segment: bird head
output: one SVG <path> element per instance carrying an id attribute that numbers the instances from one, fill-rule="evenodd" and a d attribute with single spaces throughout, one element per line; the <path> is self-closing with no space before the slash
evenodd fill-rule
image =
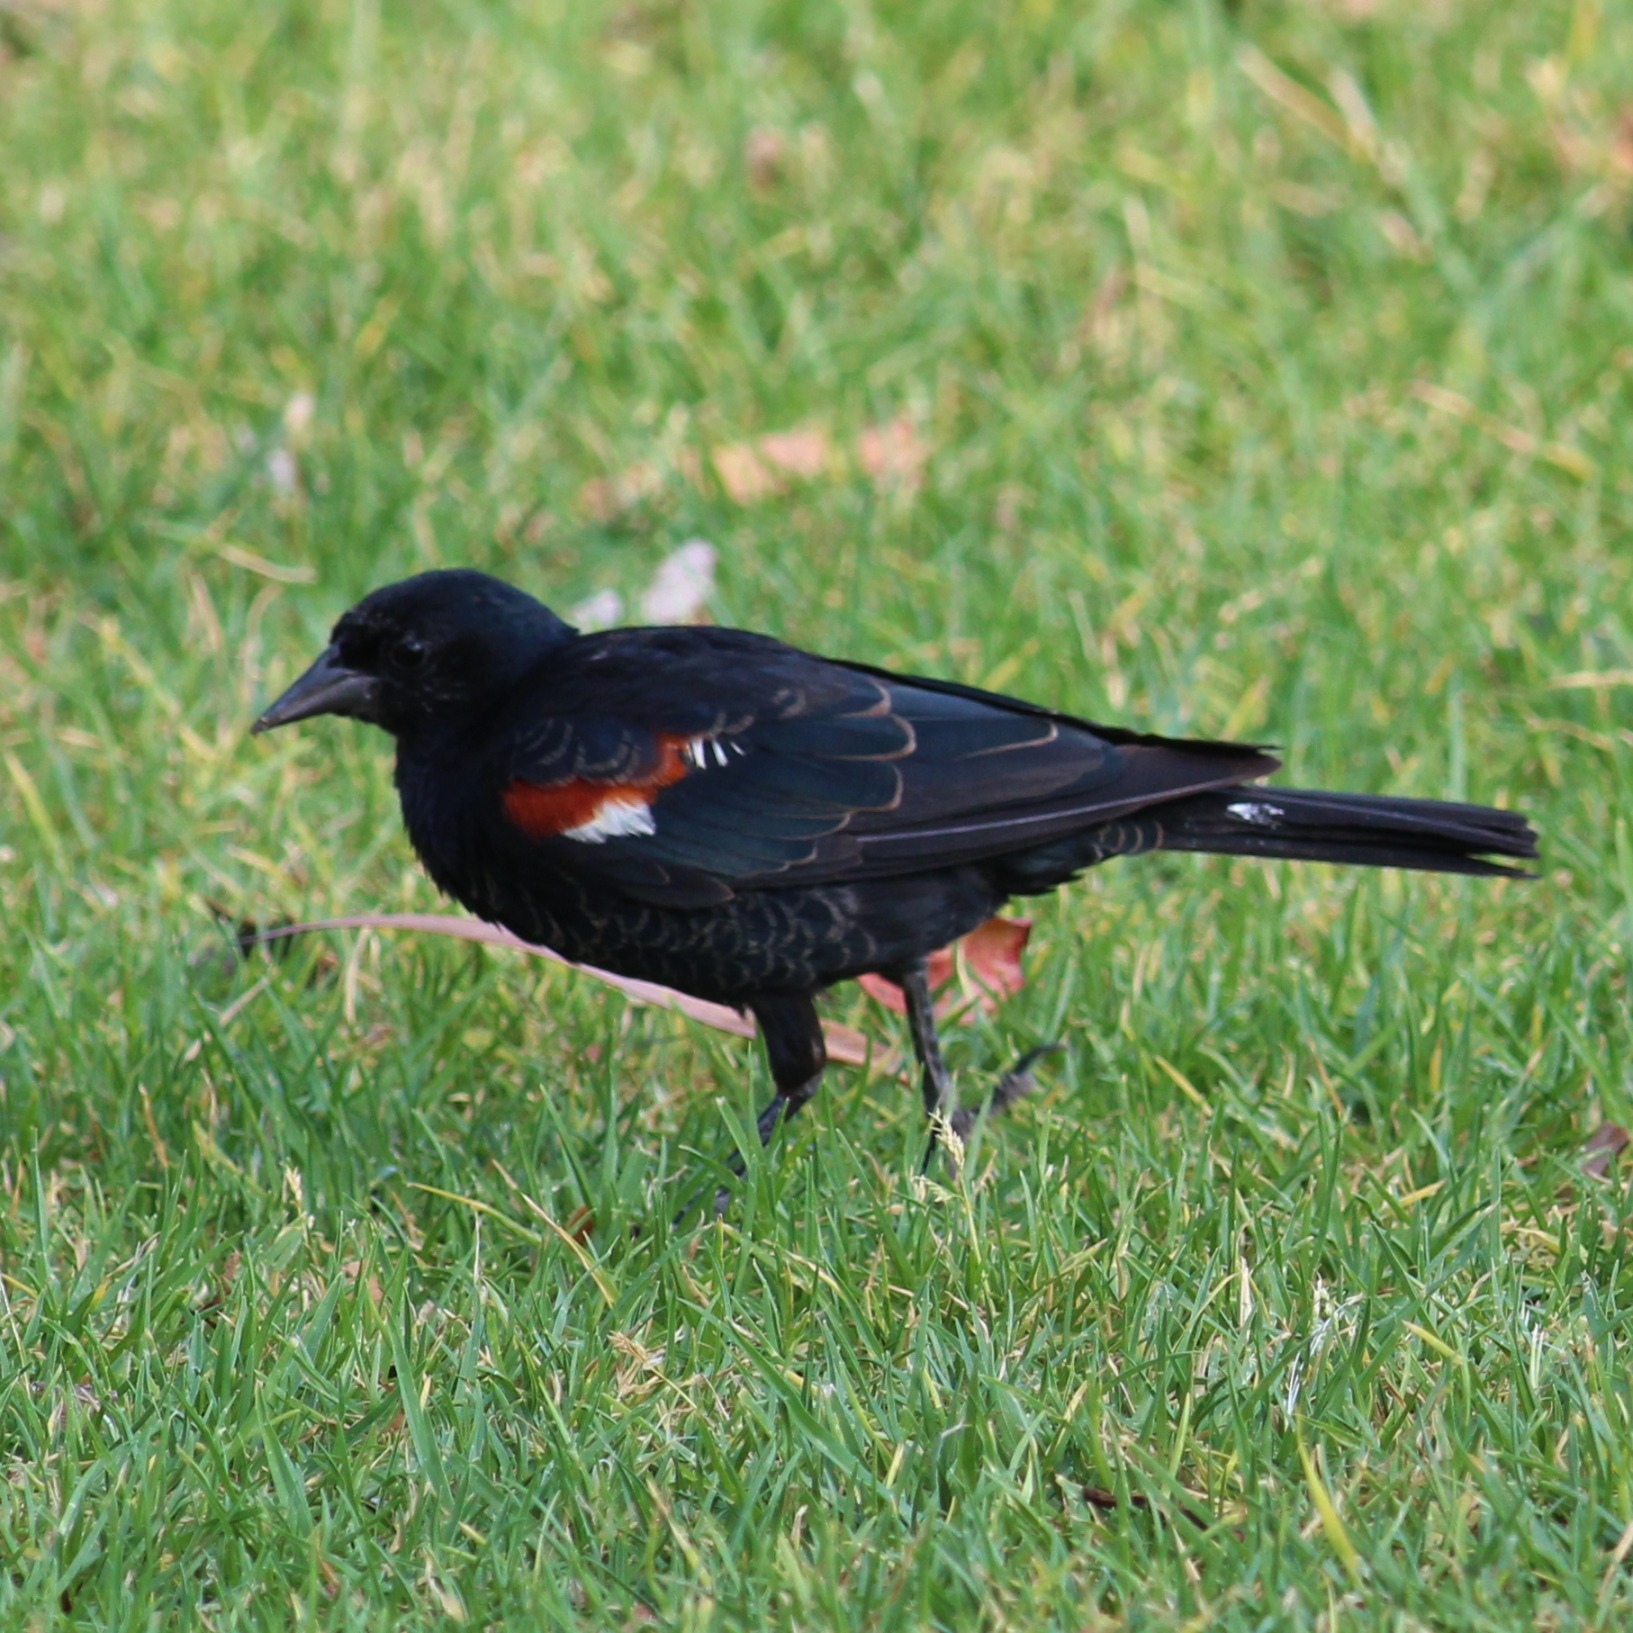
<path id="1" fill-rule="evenodd" d="M 349 716 L 369 721 L 402 738 L 434 723 L 458 722 L 495 701 L 549 650 L 576 632 L 536 599 L 502 581 L 472 570 L 429 571 L 375 591 L 339 618 L 325 652 L 253 724 L 257 733 L 323 714 Z"/>

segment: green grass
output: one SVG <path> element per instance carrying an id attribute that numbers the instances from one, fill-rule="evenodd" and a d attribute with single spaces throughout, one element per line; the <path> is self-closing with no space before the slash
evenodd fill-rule
<path id="1" fill-rule="evenodd" d="M 1336 0 L 1215 4 L 459 3 L 18 0 L 0 11 L 0 1624 L 6 1627 L 826 1627 L 1613 1628 L 1633 1618 L 1628 1170 L 1585 1174 L 1582 1146 L 1601 1120 L 1633 1121 L 1628 975 L 1633 929 L 1633 6 Z M 726 1223 L 677 1238 L 651 1229 L 767 1090 L 756 1049 L 626 1005 L 583 978 L 448 943 L 347 935 L 233 968 L 208 904 L 259 919 L 432 904 L 399 830 L 384 738 L 335 723 L 252 743 L 245 725 L 363 589 L 433 563 L 496 569 L 565 608 L 600 588 L 635 596 L 665 553 L 697 534 L 722 552 L 716 614 L 817 648 L 961 677 L 1165 731 L 1252 735 L 1283 744 L 1297 781 L 1523 805 L 1545 832 L 1544 877 L 1525 887 L 1171 857 L 1112 867 L 1039 908 L 1026 991 L 949 1041 L 969 1090 L 1023 1044 L 1059 1034 L 1070 1050 L 948 1190 L 917 1181 L 917 1096 L 877 1073 L 838 1069 L 802 1127 L 752 1172 Z M 877 486 L 850 462 L 749 505 L 689 471 L 722 445 L 813 424 L 839 448 L 899 417 L 930 450 L 921 485 Z M 586 485 L 644 463 L 651 491 L 609 511 Z M 844 993 L 834 1012 L 896 1043 L 894 1022 Z M 596 1224 L 583 1245 L 556 1229 L 584 1205 Z"/>

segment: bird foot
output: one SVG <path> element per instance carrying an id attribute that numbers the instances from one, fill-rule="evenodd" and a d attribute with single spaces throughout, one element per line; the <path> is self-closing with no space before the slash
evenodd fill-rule
<path id="1" fill-rule="evenodd" d="M 757 1133 L 762 1149 L 769 1147 L 781 1123 L 798 1111 L 810 1096 L 808 1091 L 791 1095 L 780 1091 L 759 1113 L 756 1120 Z M 693 1195 L 672 1219 L 671 1230 L 678 1230 L 689 1217 L 702 1209 L 707 1192 L 705 1187 Z M 703 1218 L 722 1218 L 726 1212 L 733 1194 L 731 1187 L 723 1185 L 715 1188 L 711 1212 L 703 1211 Z M 740 1150 L 734 1150 L 726 1160 L 726 1168 L 740 1181 L 746 1173 L 746 1159 Z"/>
<path id="2" fill-rule="evenodd" d="M 713 1190 L 712 1203 L 708 1202 L 709 1192 L 707 1186 L 694 1193 L 671 1219 L 671 1231 L 679 1231 L 687 1220 L 697 1214 L 699 1223 L 724 1217 L 733 1196 L 732 1188 L 721 1184 Z M 746 1163 L 740 1152 L 733 1152 L 726 1165 L 739 1180 L 746 1171 Z"/>
<path id="3" fill-rule="evenodd" d="M 1035 1089 L 1034 1067 L 1046 1056 L 1063 1051 L 1065 1045 L 1057 1040 L 1027 1049 L 1000 1077 L 985 1105 L 977 1109 L 961 1108 L 953 1113 L 949 1121 L 952 1132 L 962 1139 L 967 1139 L 979 1120 L 1000 1115 Z"/>

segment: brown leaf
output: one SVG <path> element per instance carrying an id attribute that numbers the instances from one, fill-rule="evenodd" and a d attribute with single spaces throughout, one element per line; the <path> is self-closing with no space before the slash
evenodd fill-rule
<path id="1" fill-rule="evenodd" d="M 856 439 L 856 456 L 863 470 L 881 486 L 896 486 L 910 489 L 919 486 L 931 449 L 908 418 L 899 418 L 863 430 Z"/>
<path id="2" fill-rule="evenodd" d="M 766 434 L 749 442 L 729 444 L 715 450 L 711 456 L 714 471 L 728 497 L 738 504 L 751 504 L 786 490 L 786 477 L 809 480 L 822 475 L 831 461 L 831 444 L 825 432 L 813 425 L 804 425 L 785 431 Z"/>
<path id="3" fill-rule="evenodd" d="M 986 996 L 980 1001 L 989 1011 L 1000 1000 L 1020 990 L 1025 981 L 1022 959 L 1032 928 L 1031 919 L 995 916 L 961 939 L 957 946 L 964 969 Z"/>
<path id="4" fill-rule="evenodd" d="M 697 485 L 700 469 L 695 452 L 683 448 L 675 456 L 672 471 L 651 460 L 639 461 L 619 472 L 591 479 L 582 485 L 578 494 L 579 503 L 594 519 L 604 522 L 609 521 L 636 505 L 657 495 L 674 472 Z"/>
<path id="5" fill-rule="evenodd" d="M 596 520 L 606 522 L 643 500 L 655 494 L 662 485 L 662 476 L 655 464 L 643 461 L 612 475 L 593 478 L 583 484 L 578 493 L 579 504 Z"/>
<path id="6" fill-rule="evenodd" d="M 779 471 L 806 480 L 813 479 L 823 474 L 832 456 L 831 444 L 825 432 L 813 425 L 804 425 L 788 431 L 767 434 L 758 440 L 757 447 L 764 459 Z"/>
<path id="7" fill-rule="evenodd" d="M 1092 1507 L 1105 1511 L 1114 1511 L 1123 1505 L 1123 1500 L 1107 1488 L 1091 1484 L 1080 1487 L 1082 1498 Z M 1177 1511 L 1199 1529 L 1206 1530 L 1211 1522 L 1198 1509 L 1178 1504 Z M 1131 1492 L 1126 1500 L 1129 1506 L 1146 1510 L 1151 1506 L 1150 1499 L 1141 1493 Z"/>
<path id="8" fill-rule="evenodd" d="M 857 978 L 858 985 L 879 1004 L 898 1015 L 905 1015 L 907 1010 L 906 1000 L 901 988 L 885 976 L 872 973 L 864 973 Z M 932 992 L 936 991 L 949 979 L 952 968 L 952 957 L 950 949 L 941 949 L 929 956 L 928 971 Z M 946 1004 L 939 1000 L 933 1005 L 938 1016 L 945 1012 Z"/>
<path id="9" fill-rule="evenodd" d="M 198 1308 L 201 1312 L 217 1310 L 224 1305 L 238 1276 L 241 1265 L 241 1255 L 236 1249 L 227 1254 L 215 1285 L 200 1301 Z"/>
<path id="10" fill-rule="evenodd" d="M 751 504 L 781 491 L 781 483 L 775 472 L 768 467 L 753 444 L 739 443 L 720 447 L 713 452 L 711 459 L 715 473 L 728 498 L 739 505 Z"/>
<path id="11" fill-rule="evenodd" d="M 990 1014 L 1002 999 L 1019 990 L 1026 981 L 1021 959 L 1031 933 L 1032 920 L 994 916 L 949 948 L 938 949 L 927 961 L 931 991 L 938 992 L 958 976 L 961 990 L 938 996 L 933 1009 L 939 1018 L 975 1007 Z M 899 986 L 882 976 L 869 974 L 859 977 L 859 983 L 872 998 L 899 1015 L 906 1012 L 905 998 Z"/>
<path id="12" fill-rule="evenodd" d="M 1121 266 L 1113 266 L 1101 281 L 1085 310 L 1079 324 L 1079 330 L 1084 340 L 1096 347 L 1104 346 L 1111 339 L 1119 306 L 1129 287 L 1129 276 Z"/>
<path id="13" fill-rule="evenodd" d="M 1611 157 L 1614 167 L 1621 171 L 1624 176 L 1633 175 L 1633 105 L 1623 106 L 1617 117 L 1611 145 Z"/>
<path id="14" fill-rule="evenodd" d="M 1585 1159 L 1582 1165 L 1584 1173 L 1597 1178 L 1605 1177 L 1617 1156 L 1629 1143 L 1629 1131 L 1621 1125 L 1609 1121 L 1599 1124 L 1584 1144 Z"/>
<path id="15" fill-rule="evenodd" d="M 693 450 L 681 450 L 668 468 L 652 461 L 639 461 L 620 472 L 588 480 L 579 490 L 579 505 L 603 523 L 655 495 L 676 475 L 698 487 L 706 465 L 732 503 L 750 505 L 786 492 L 789 480 L 806 481 L 843 473 L 847 463 L 826 431 L 810 422 L 792 428 L 713 448 L 702 460 Z M 921 482 L 931 449 L 909 418 L 900 417 L 860 431 L 854 443 L 854 460 L 861 470 L 879 486 L 915 489 Z"/>
<path id="16" fill-rule="evenodd" d="M 363 1279 L 363 1261 L 358 1258 L 351 1258 L 342 1263 L 341 1272 L 348 1283 L 355 1287 L 361 1278 L 372 1303 L 377 1309 L 384 1304 L 384 1294 L 383 1287 L 377 1275 L 371 1272 Z"/>
<path id="17" fill-rule="evenodd" d="M 759 126 L 749 132 L 744 144 L 744 161 L 750 184 L 757 192 L 771 191 L 781 179 L 787 143 L 781 132 L 771 127 Z"/>

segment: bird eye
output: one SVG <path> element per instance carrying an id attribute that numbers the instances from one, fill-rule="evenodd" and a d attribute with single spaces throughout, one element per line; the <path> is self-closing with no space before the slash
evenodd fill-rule
<path id="1" fill-rule="evenodd" d="M 426 643 L 414 636 L 406 636 L 399 639 L 392 647 L 389 655 L 392 666 L 400 670 L 410 671 L 421 667 L 427 655 Z"/>

